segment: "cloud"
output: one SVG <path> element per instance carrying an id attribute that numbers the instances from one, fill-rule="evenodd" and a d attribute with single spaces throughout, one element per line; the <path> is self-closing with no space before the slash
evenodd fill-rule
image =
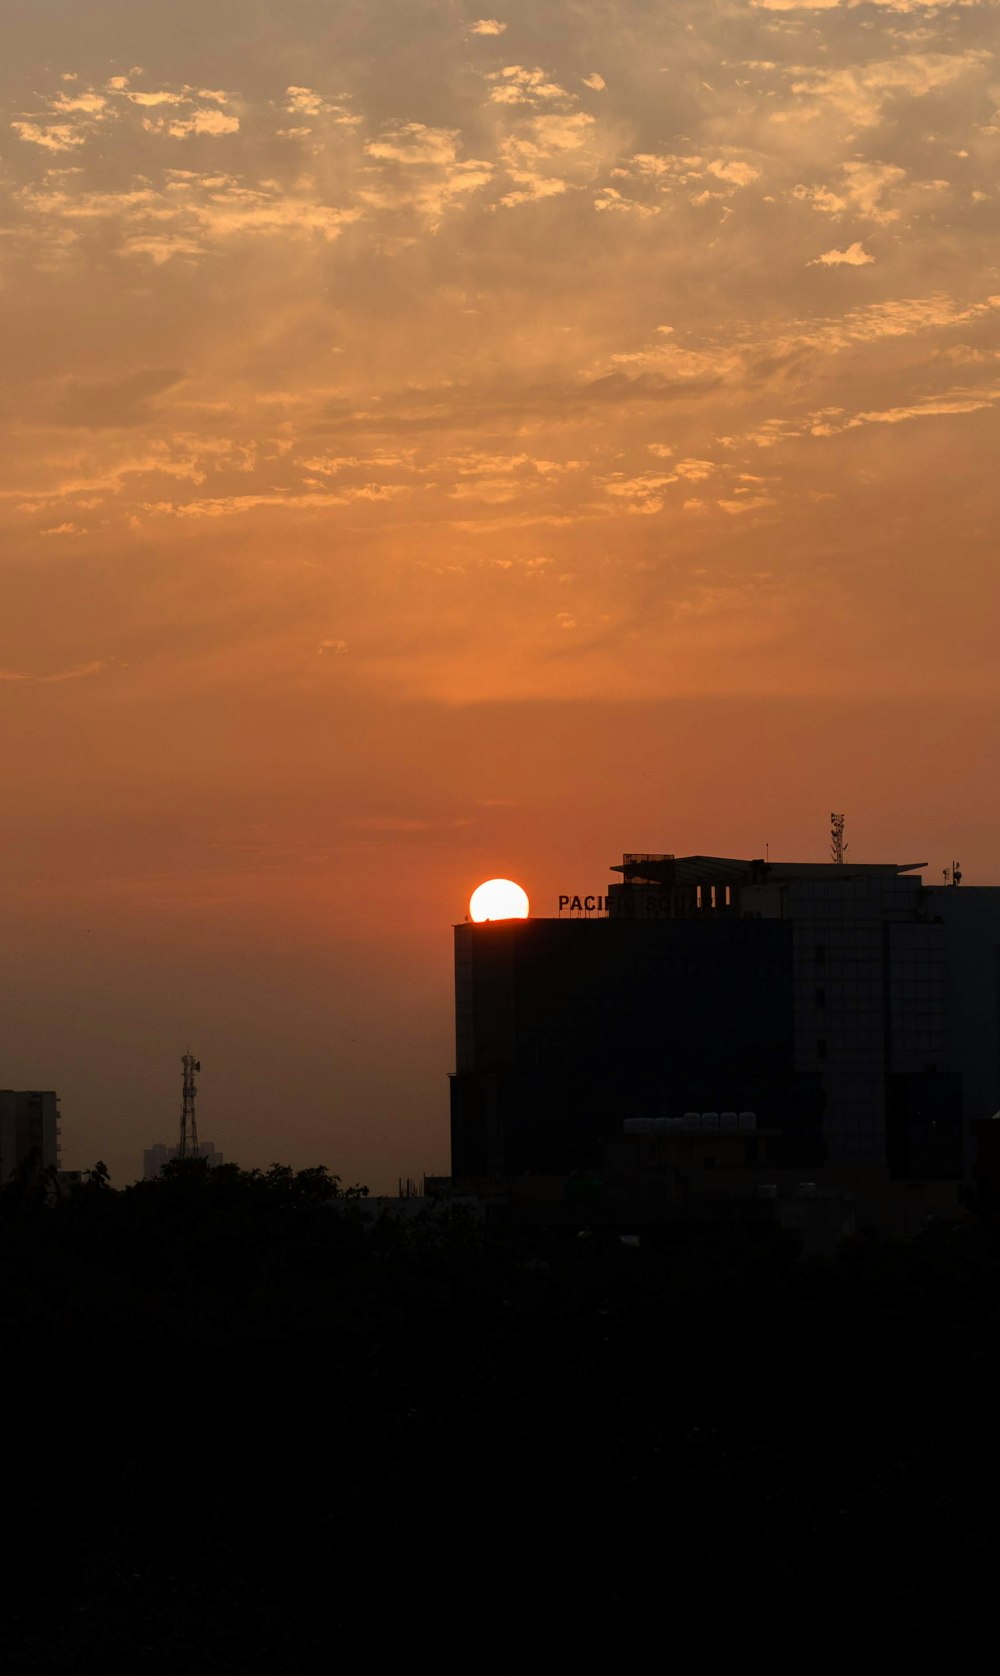
<path id="1" fill-rule="evenodd" d="M 493 479 L 485 478 L 479 478 L 458 483 L 449 492 L 450 498 L 480 500 L 488 504 L 503 504 L 519 498 L 524 494 L 526 485 L 520 481 L 508 478 Z"/>
<path id="2" fill-rule="evenodd" d="M 860 242 L 856 241 L 843 250 L 831 249 L 809 262 L 808 266 L 820 265 L 827 266 L 842 265 L 859 266 L 874 262 L 875 258 L 865 250 Z"/>
<path id="3" fill-rule="evenodd" d="M 961 306 L 945 293 L 938 292 L 925 296 L 892 299 L 847 312 L 840 321 L 804 329 L 800 338 L 791 337 L 789 341 L 819 346 L 823 344 L 835 352 L 853 342 L 869 342 L 879 338 L 905 336 L 924 331 L 951 327 L 987 317 L 1000 306 L 1000 296 L 989 296 L 979 302 Z"/>
<path id="4" fill-rule="evenodd" d="M 51 684 L 90 677 L 100 673 L 105 669 L 107 663 L 103 660 L 94 660 L 78 664 L 66 670 L 49 675 L 35 678 L 38 684 Z"/>
<path id="5" fill-rule="evenodd" d="M 48 150 L 57 151 L 67 151 L 83 145 L 88 137 L 88 133 L 68 124 L 55 123 L 44 126 L 35 122 L 24 120 L 14 120 L 10 125 L 22 140 Z"/>
<path id="6" fill-rule="evenodd" d="M 334 655 L 342 655 L 348 651 L 348 643 L 342 639 L 324 639 L 319 643 L 318 650 L 319 655 L 324 655 L 330 653 Z"/>
<path id="7" fill-rule="evenodd" d="M 515 183 L 515 189 L 505 193 L 499 201 L 505 207 L 515 207 L 521 204 L 528 203 L 563 194 L 567 189 L 567 183 L 564 179 L 556 177 L 547 177 L 516 169 L 511 169 L 507 172 Z"/>
<path id="8" fill-rule="evenodd" d="M 815 118 L 833 112 L 849 123 L 864 128 L 876 126 L 882 119 L 885 106 L 892 100 L 904 98 L 922 98 L 959 80 L 967 73 L 985 66 L 984 54 L 975 48 L 961 52 L 902 53 L 897 57 L 831 69 L 820 67 L 806 69 L 792 85 L 791 92 L 800 102 L 797 114 Z M 776 112 L 777 120 L 795 119 L 796 109 Z"/>
<path id="9" fill-rule="evenodd" d="M 479 19 L 470 25 L 469 34 L 484 36 L 499 36 L 507 31 L 507 23 L 491 18 L 487 19 Z"/>
<path id="10" fill-rule="evenodd" d="M 811 426 L 811 435 L 825 437 L 872 424 L 897 424 L 914 419 L 965 415 L 994 407 L 1000 399 L 1000 385 L 977 390 L 960 390 L 928 397 L 919 402 L 894 407 L 883 410 L 863 411 L 839 422 L 833 419 L 819 421 Z"/>
<path id="11" fill-rule="evenodd" d="M 286 88 L 286 99 L 285 110 L 290 114 L 312 118 L 332 117 L 335 125 L 353 127 L 360 126 L 361 118 L 348 111 L 342 100 L 330 101 L 311 88 L 293 85 Z M 308 129 L 282 130 L 285 133 L 309 133 Z"/>
<path id="12" fill-rule="evenodd" d="M 772 506 L 776 504 L 773 497 L 761 495 L 755 496 L 750 495 L 739 499 L 720 499 L 716 503 L 719 508 L 730 516 L 738 516 L 756 510 Z"/>
<path id="13" fill-rule="evenodd" d="M 749 163 L 738 161 L 726 161 L 718 159 L 707 163 L 707 172 L 716 178 L 741 187 L 749 184 L 760 177 L 761 171 Z"/>
<path id="14" fill-rule="evenodd" d="M 538 116 L 531 121 L 530 128 L 535 143 L 546 153 L 574 151 L 586 145 L 592 136 L 595 120 L 590 114 L 582 112 Z"/>
<path id="15" fill-rule="evenodd" d="M 387 129 L 365 149 L 382 163 L 381 171 L 369 170 L 357 193 L 368 212 L 415 212 L 435 229 L 446 212 L 489 184 L 494 176 L 493 163 L 482 159 L 458 159 L 457 154 L 458 130 L 436 130 L 414 123 Z"/>
<path id="16" fill-rule="evenodd" d="M 526 189 L 524 195 L 530 197 L 549 196 L 566 190 L 569 180 L 588 177 L 593 161 L 590 143 L 593 137 L 594 119 L 585 112 L 540 115 L 532 118 L 516 133 L 502 141 L 501 150 L 511 176 Z M 532 182 L 537 182 L 538 190 L 532 188 Z M 522 202 L 522 194 L 515 199 Z"/>
<path id="17" fill-rule="evenodd" d="M 229 135 L 237 132 L 240 127 L 239 119 L 217 109 L 202 109 L 194 112 L 190 117 L 171 119 L 163 123 L 155 124 L 151 119 L 147 119 L 143 126 L 152 127 L 165 127 L 166 131 L 171 137 L 184 138 L 194 135 Z"/>
<path id="18" fill-rule="evenodd" d="M 886 225 L 900 218 L 899 209 L 886 206 L 882 201 L 883 194 L 906 179 L 907 171 L 901 166 L 874 160 L 849 160 L 842 164 L 843 183 L 838 192 L 826 186 L 797 185 L 792 191 L 792 198 L 810 203 L 814 209 L 838 217 L 849 210 L 880 225 Z M 938 187 L 947 186 L 948 182 L 935 182 Z"/>
<path id="19" fill-rule="evenodd" d="M 199 257 L 205 255 L 205 245 L 198 240 L 177 234 L 151 234 L 146 236 L 128 237 L 122 246 L 122 254 L 129 257 L 148 258 L 157 268 L 179 256 Z"/>
<path id="20" fill-rule="evenodd" d="M 834 216 L 841 214 L 848 206 L 847 196 L 839 196 L 826 186 L 807 186 L 799 183 L 792 190 L 791 196 L 796 200 L 810 203 L 815 210 Z"/>
<path id="21" fill-rule="evenodd" d="M 89 115 L 96 115 L 106 109 L 108 102 L 104 95 L 93 91 L 70 94 L 60 92 L 50 102 L 52 108 L 57 111 L 69 113 L 83 112 Z"/>
<path id="22" fill-rule="evenodd" d="M 106 251 L 109 237 L 121 256 L 150 260 L 157 268 L 176 257 L 204 257 L 212 243 L 247 236 L 317 237 L 330 242 L 363 213 L 361 207 L 335 207 L 318 199 L 314 181 L 283 190 L 274 183 L 250 187 L 238 176 L 169 170 L 158 187 L 146 184 L 131 191 L 87 191 L 77 181 L 24 188 L 19 196 L 20 207 L 50 229 L 61 222 L 77 236 L 93 237 Z"/>
<path id="23" fill-rule="evenodd" d="M 106 660 L 91 660 L 48 675 L 34 676 L 18 670 L 0 669 L 0 682 L 13 683 L 28 683 L 40 685 L 51 684 L 90 677 L 103 671 L 106 667 Z"/>
<path id="24" fill-rule="evenodd" d="M 751 0 L 751 4 L 755 9 L 781 13 L 799 11 L 813 12 L 835 10 L 852 10 L 862 5 L 868 5 L 903 14 L 915 14 L 980 6 L 980 0 Z"/>
<path id="25" fill-rule="evenodd" d="M 926 399 L 923 403 L 889 409 L 884 411 L 865 412 L 858 414 L 852 423 L 858 425 L 876 423 L 895 424 L 909 419 L 939 416 L 962 415 L 982 410 L 995 404 L 1000 394 L 998 390 Z"/>
<path id="26" fill-rule="evenodd" d="M 141 508 L 145 513 L 195 519 L 218 519 L 249 514 L 266 508 L 297 511 L 325 510 L 335 507 L 357 506 L 364 503 L 390 503 L 411 492 L 409 484 L 368 483 L 363 485 L 345 486 L 338 492 L 308 487 L 263 489 L 250 493 L 206 495 L 187 502 L 163 501 L 142 501 Z"/>
<path id="27" fill-rule="evenodd" d="M 368 142 L 365 149 L 369 156 L 410 165 L 439 165 L 453 162 L 456 156 L 458 129 L 435 128 L 416 122 L 387 124 L 377 139 Z"/>
<path id="28" fill-rule="evenodd" d="M 831 18 L 738 6 L 693 8 L 694 28 L 677 36 L 663 10 L 628 0 L 607 37 L 608 101 L 585 6 L 560 8 L 560 28 L 506 40 L 499 21 L 432 6 L 414 34 L 394 39 L 380 29 L 378 8 L 318 8 L 293 0 L 276 27 L 295 31 L 296 50 L 263 57 L 253 32 L 232 44 L 230 90 L 214 90 L 210 53 L 149 47 L 147 76 L 23 82 L 9 113 L 48 136 L 8 147 L 3 243 L 15 320 L 5 531 L 76 573 L 139 539 L 197 586 L 217 555 L 239 554 L 240 576 L 302 616 L 257 635 L 287 639 L 294 680 L 336 659 L 341 632 L 370 669 L 408 611 L 428 615 L 420 577 L 443 577 L 435 630 L 493 595 L 447 597 L 452 574 L 513 604 L 523 593 L 554 641 L 557 604 L 589 629 L 611 596 L 636 620 L 637 651 L 672 618 L 647 597 L 685 592 L 692 562 L 719 578 L 738 553 L 759 564 L 778 516 L 797 520 L 778 548 L 790 576 L 836 566 L 817 507 L 845 453 L 866 457 L 843 513 L 884 505 L 887 529 L 900 503 L 890 476 L 908 466 L 922 494 L 921 449 L 940 448 L 944 481 L 962 477 L 990 422 L 972 423 L 998 370 L 981 299 L 991 287 L 984 191 L 992 66 L 975 48 L 987 35 L 972 9 L 933 19 L 933 35 L 868 4 Z M 804 137 L 771 121 L 789 110 L 816 115 Z M 920 182 L 952 171 L 956 183 L 946 205 Z M 335 610 L 341 567 L 353 590 L 349 622 Z M 73 320 L 73 335 L 39 332 L 38 318 Z M 553 558 L 542 574 L 525 557 L 550 541 Z M 878 259 L 879 276 L 835 277 Z M 907 420 L 940 414 L 933 436 Z M 144 570 L 121 588 L 154 591 Z M 777 463 L 766 483 L 742 468 Z M 961 366 L 940 357 L 965 344 Z"/>
<path id="29" fill-rule="evenodd" d="M 674 470 L 677 476 L 692 482 L 702 481 L 708 477 L 717 469 L 714 462 L 702 459 L 686 459 L 676 463 Z"/>
<path id="30" fill-rule="evenodd" d="M 885 207 L 881 202 L 883 193 L 906 178 L 906 170 L 897 165 L 873 161 L 848 161 L 843 166 L 846 195 L 851 206 L 856 212 L 881 225 L 885 225 L 899 217 L 899 210 Z"/>
<path id="31" fill-rule="evenodd" d="M 151 415 L 150 403 L 154 397 L 177 385 L 184 376 L 178 369 L 153 369 L 136 372 L 119 379 L 103 381 L 69 380 L 65 394 L 54 414 L 57 423 L 93 429 L 136 425 L 145 422 Z"/>
<path id="32" fill-rule="evenodd" d="M 548 77 L 545 71 L 537 68 L 531 70 L 519 65 L 511 65 L 491 74 L 489 79 L 496 84 L 489 95 L 491 103 L 506 105 L 537 105 L 553 101 L 572 101 L 574 97 L 562 86 Z"/>
<path id="33" fill-rule="evenodd" d="M 631 162 L 640 174 L 659 179 L 668 176 L 675 176 L 683 182 L 700 176 L 703 159 L 698 155 L 638 153 L 632 157 Z"/>
<path id="34" fill-rule="evenodd" d="M 625 197 L 622 193 L 612 187 L 604 187 L 594 201 L 594 207 L 599 211 L 634 213 L 644 217 L 659 215 L 662 206 L 655 204 L 648 204 L 638 200 Z"/>
<path id="35" fill-rule="evenodd" d="M 677 480 L 675 474 L 643 473 L 630 479 L 624 479 L 619 476 L 605 480 L 603 487 L 606 493 L 615 497 L 631 500 L 648 501 L 650 497 L 658 497 L 661 490 Z M 657 499 L 657 507 L 663 504 Z"/>
<path id="36" fill-rule="evenodd" d="M 125 92 L 125 98 L 137 106 L 143 108 L 155 108 L 165 105 L 176 105 L 184 103 L 188 96 L 188 89 L 174 90 L 163 89 L 154 91 L 133 90 Z"/>
<path id="37" fill-rule="evenodd" d="M 362 212 L 356 208 L 337 208 L 298 191 L 285 192 L 272 186 L 251 188 L 236 181 L 227 180 L 217 187 L 205 187 L 189 206 L 197 225 L 215 237 L 230 237 L 245 233 L 317 234 L 328 241 L 339 237 L 344 227 L 358 219 Z"/>
<path id="38" fill-rule="evenodd" d="M 450 457 L 444 463 L 456 470 L 461 475 L 466 476 L 471 475 L 475 476 L 496 475 L 503 472 L 512 473 L 533 463 L 525 452 L 515 455 L 499 455 L 476 452 L 465 453 Z"/>

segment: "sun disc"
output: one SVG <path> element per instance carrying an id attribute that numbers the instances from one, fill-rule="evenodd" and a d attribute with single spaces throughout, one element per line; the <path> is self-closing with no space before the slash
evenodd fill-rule
<path id="1" fill-rule="evenodd" d="M 526 892 L 516 883 L 508 879 L 496 878 L 484 882 L 473 892 L 469 906 L 470 918 L 476 923 L 498 920 L 528 918 L 529 902 Z"/>

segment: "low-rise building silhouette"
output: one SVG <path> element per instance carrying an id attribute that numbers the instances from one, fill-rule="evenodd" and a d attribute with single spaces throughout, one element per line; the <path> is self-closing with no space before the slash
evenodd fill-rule
<path id="1" fill-rule="evenodd" d="M 169 1146 L 163 1143 L 159 1143 L 143 1151 L 143 1179 L 149 1181 L 157 1179 L 166 1164 L 177 1157 L 179 1149 L 177 1145 Z M 212 1141 L 205 1141 L 188 1150 L 187 1156 L 196 1156 L 207 1161 L 209 1167 L 216 1167 L 224 1162 L 223 1155 L 215 1149 Z"/>

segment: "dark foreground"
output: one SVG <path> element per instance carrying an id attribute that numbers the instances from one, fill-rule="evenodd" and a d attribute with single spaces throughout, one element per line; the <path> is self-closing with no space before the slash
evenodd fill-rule
<path id="1" fill-rule="evenodd" d="M 5 1668 L 18 1672 L 283 1673 L 367 1661 L 495 1662 L 675 1660 L 956 1656 L 999 1626 L 996 1568 L 1000 1378 L 1000 1262 L 982 1226 L 932 1229 L 908 1244 L 859 1239 L 831 1263 L 803 1263 L 786 1243 L 633 1249 L 615 1241 L 488 1230 L 458 1215 L 363 1231 L 357 1208 L 320 1172 L 200 1172 L 115 1193 L 97 1180 L 48 1209 L 28 1183 L 0 1195 L 0 1312 L 8 1413 L 2 1455 L 6 1535 Z"/>

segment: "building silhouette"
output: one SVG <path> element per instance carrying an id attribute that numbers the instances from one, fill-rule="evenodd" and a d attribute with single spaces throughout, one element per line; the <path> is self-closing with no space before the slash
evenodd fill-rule
<path id="1" fill-rule="evenodd" d="M 21 1166 L 32 1159 L 40 1169 L 58 1169 L 60 1154 L 59 1102 L 56 1092 L 31 1090 L 24 1091 L 0 1090 L 0 1183 L 7 1183 Z"/>
<path id="2" fill-rule="evenodd" d="M 741 1112 L 767 1140 L 765 1161 L 773 1170 L 878 1172 L 897 1181 L 960 1180 L 974 1165 L 973 1123 L 1000 1107 L 1000 890 L 925 886 L 917 864 L 783 863 L 715 857 L 626 854 L 604 898 L 571 898 L 568 915 L 456 926 L 456 1071 L 451 1080 L 452 1170 L 458 1181 L 598 1170 L 627 1134 L 649 1151 L 649 1121 L 676 1152 L 678 1130 L 728 1131 L 731 1152 Z"/>
<path id="3" fill-rule="evenodd" d="M 149 1181 L 157 1179 L 165 1165 L 178 1156 L 179 1149 L 178 1145 L 169 1146 L 163 1143 L 159 1143 L 143 1151 L 143 1179 Z M 198 1144 L 196 1149 L 189 1148 L 186 1155 L 190 1157 L 196 1156 L 207 1161 L 209 1167 L 216 1167 L 224 1162 L 223 1155 L 215 1149 L 212 1141 L 205 1141 Z"/>

